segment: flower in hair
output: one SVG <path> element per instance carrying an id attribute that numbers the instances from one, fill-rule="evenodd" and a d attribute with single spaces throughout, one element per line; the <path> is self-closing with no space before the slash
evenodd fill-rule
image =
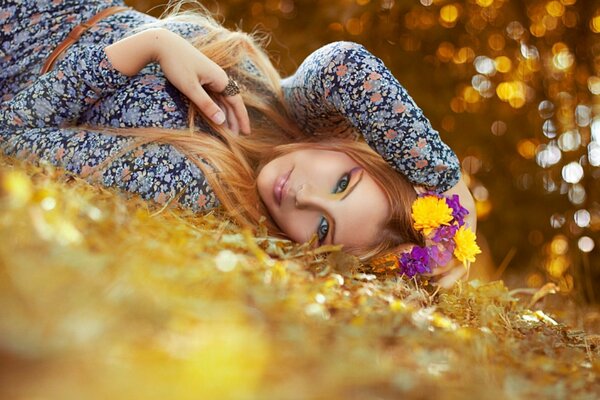
<path id="1" fill-rule="evenodd" d="M 455 194 L 450 197 L 446 198 L 446 202 L 451 209 L 452 209 L 452 213 L 453 217 L 457 222 L 460 227 L 464 224 L 464 218 L 469 214 L 468 210 L 461 205 L 459 199 L 458 195 Z"/>
<path id="2" fill-rule="evenodd" d="M 428 246 L 413 246 L 411 250 L 400 255 L 394 254 L 400 272 L 409 277 L 419 274 L 432 272 L 435 267 L 447 265 L 454 257 L 466 267 L 475 260 L 475 255 L 482 252 L 476 243 L 475 233 L 465 225 L 465 217 L 470 213 L 460 203 L 458 194 L 448 198 L 434 193 L 426 193 L 419 196 L 412 206 L 412 214 L 415 229 L 423 234 Z M 383 257 L 389 265 L 395 264 L 389 262 L 389 254 Z M 377 265 L 378 259 L 373 262 Z"/>
<path id="3" fill-rule="evenodd" d="M 442 225 L 449 225 L 453 218 L 452 208 L 449 206 L 444 198 L 440 198 L 435 195 L 429 194 L 422 197 L 418 197 L 412 206 L 412 217 L 414 221 L 414 228 L 421 231 L 427 236 L 435 229 Z"/>
<path id="4" fill-rule="evenodd" d="M 400 264 L 401 272 L 410 277 L 419 274 L 431 272 L 429 252 L 427 248 L 423 248 L 418 246 L 414 246 L 410 252 L 404 252 L 400 258 Z"/>
<path id="5" fill-rule="evenodd" d="M 454 251 L 454 256 L 466 266 L 468 262 L 475 262 L 475 255 L 481 253 L 480 249 L 476 242 L 476 236 L 471 229 L 464 226 L 461 226 L 457 231 L 454 237 L 454 241 L 456 244 Z"/>

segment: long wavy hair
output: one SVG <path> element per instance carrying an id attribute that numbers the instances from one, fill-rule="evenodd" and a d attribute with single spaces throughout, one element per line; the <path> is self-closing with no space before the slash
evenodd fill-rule
<path id="1" fill-rule="evenodd" d="M 289 115 L 280 84 L 281 78 L 263 48 L 266 38 L 260 35 L 228 30 L 214 20 L 206 10 L 195 2 L 179 1 L 169 6 L 166 13 L 151 26 L 161 26 L 168 22 L 176 21 L 196 24 L 203 27 L 206 32 L 191 41 L 195 47 L 225 70 L 229 76 L 237 80 L 242 88 L 242 96 L 250 116 L 252 133 L 248 136 L 237 136 L 224 126 L 219 126 L 206 119 L 203 123 L 210 127 L 209 132 L 197 126 L 198 109 L 191 103 L 188 113 L 189 128 L 180 130 L 161 128 L 111 128 L 102 130 L 110 134 L 135 137 L 133 143 L 99 165 L 97 169 L 103 169 L 113 160 L 139 146 L 154 142 L 171 145 L 183 154 L 201 170 L 228 215 L 241 226 L 256 227 L 262 217 L 271 235 L 286 237 L 270 216 L 258 193 L 256 179 L 261 168 L 272 159 L 295 150 L 308 148 L 339 151 L 347 154 L 369 173 L 383 190 L 390 204 L 391 214 L 381 236 L 381 241 L 374 246 L 344 249 L 364 260 L 379 255 L 404 242 L 422 243 L 422 237 L 413 229 L 409 211 L 416 194 L 404 176 L 395 171 L 355 133 L 354 138 L 309 136 L 300 131 Z M 247 61 L 252 63 L 258 73 L 248 71 Z"/>

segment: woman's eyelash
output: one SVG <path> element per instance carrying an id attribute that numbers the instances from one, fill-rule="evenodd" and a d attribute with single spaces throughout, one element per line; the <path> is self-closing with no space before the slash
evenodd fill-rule
<path id="1" fill-rule="evenodd" d="M 320 245 L 321 245 L 327 236 L 327 235 L 329 231 L 329 223 L 325 217 L 323 216 L 321 220 L 317 229 L 317 233 L 319 244 Z"/>
<path id="2" fill-rule="evenodd" d="M 350 181 L 351 177 L 349 173 L 344 174 L 337 183 L 334 193 L 339 193 L 337 189 L 341 189 L 340 191 L 342 192 L 346 190 Z"/>

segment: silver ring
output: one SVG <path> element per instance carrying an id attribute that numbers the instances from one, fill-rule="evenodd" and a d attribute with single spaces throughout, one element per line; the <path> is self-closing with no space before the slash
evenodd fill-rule
<path id="1" fill-rule="evenodd" d="M 231 78 L 230 77 L 226 86 L 222 92 L 220 92 L 221 95 L 226 96 L 234 96 L 240 94 L 240 88 L 236 81 Z"/>

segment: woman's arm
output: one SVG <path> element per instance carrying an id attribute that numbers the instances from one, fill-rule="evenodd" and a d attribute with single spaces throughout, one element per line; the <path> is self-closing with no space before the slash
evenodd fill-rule
<path id="1" fill-rule="evenodd" d="M 180 36 L 165 29 L 150 29 L 121 40 L 105 48 L 98 46 L 81 46 L 77 51 L 73 51 L 57 65 L 56 69 L 40 77 L 35 83 L 0 106 L 0 125 L 2 129 L 25 128 L 60 127 L 74 124 L 83 113 L 104 96 L 112 93 L 127 82 L 128 77 L 136 74 L 148 64 L 155 61 L 159 62 L 168 80 L 194 102 L 202 112 L 218 124 L 224 123 L 226 116 L 206 92 L 202 85 L 218 92 L 224 89 L 228 81 L 225 71 L 206 57 Z M 226 108 L 229 125 L 234 131 L 238 126 L 244 134 L 251 132 L 246 110 L 240 95 L 232 96 L 216 96 Z"/>
<path id="2" fill-rule="evenodd" d="M 415 185 L 421 185 L 438 192 L 444 192 L 456 185 L 460 177 L 459 162 L 452 150 L 440 139 L 439 135 L 403 87 L 380 60 L 360 45 L 348 42 L 336 42 L 323 47 L 307 57 L 294 75 L 282 82 L 287 104 L 296 120 L 307 133 L 324 133 L 339 130 L 340 124 L 350 126 L 362 134 L 369 145 L 397 170 L 403 174 Z"/>
<path id="3" fill-rule="evenodd" d="M 47 127 L 47 128 L 14 129 L 9 131 L 0 130 L 0 152 L 20 158 L 40 159 L 62 168 L 90 181 L 119 189 L 162 204 L 176 197 L 179 204 L 194 211 L 208 210 L 220 204 L 203 173 L 194 163 L 171 145 L 159 143 L 152 143 L 134 147 L 135 139 L 130 137 L 109 135 L 87 129 Z M 112 160 L 103 166 L 107 159 Z"/>
<path id="4" fill-rule="evenodd" d="M 455 194 L 459 196 L 460 202 L 462 206 L 468 210 L 469 214 L 465 217 L 465 221 L 468 227 L 470 227 L 473 232 L 476 232 L 477 224 L 477 217 L 474 199 L 463 178 L 461 178 L 457 184 L 448 190 L 443 193 L 445 196 L 450 197 Z"/>
<path id="5" fill-rule="evenodd" d="M 5 131 L 12 129 L 60 127 L 75 123 L 84 112 L 103 96 L 108 95 L 127 82 L 127 77 L 112 68 L 101 46 L 87 46 L 70 53 L 65 59 L 58 63 L 55 69 L 36 80 L 32 85 L 16 94 L 14 98 L 0 104 L 0 128 Z"/>
<path id="6" fill-rule="evenodd" d="M 137 74 L 143 67 L 152 62 L 158 62 L 167 79 L 193 102 L 205 116 L 209 117 L 213 122 L 220 125 L 227 120 L 232 131 L 239 129 L 246 134 L 250 134 L 250 125 L 247 111 L 243 102 L 241 95 L 229 96 L 217 95 L 227 87 L 229 79 L 225 71 L 182 37 L 166 29 L 157 28 L 144 31 L 121 40 L 104 48 L 108 58 L 114 67 L 124 75 L 131 76 Z M 213 96 L 226 108 L 227 114 L 220 108 L 206 90 L 211 91 Z"/>

